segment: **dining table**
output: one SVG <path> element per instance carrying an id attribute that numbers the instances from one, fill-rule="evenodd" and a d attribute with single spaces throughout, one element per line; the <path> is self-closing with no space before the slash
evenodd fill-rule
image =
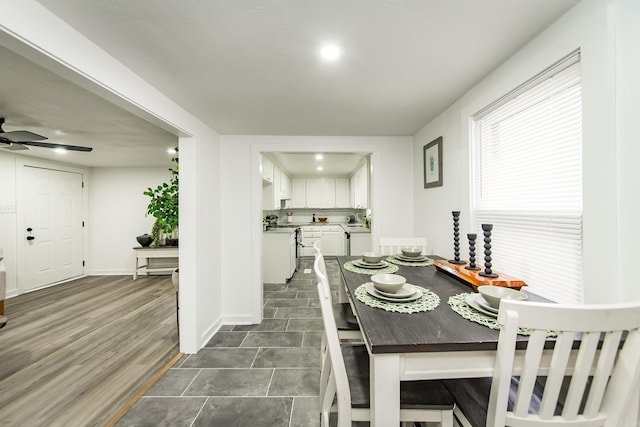
<path id="1" fill-rule="evenodd" d="M 388 263 L 393 272 L 406 278 L 407 283 L 420 287 L 430 296 L 432 305 L 417 312 L 396 312 L 365 304 L 356 297 L 357 291 L 362 295 L 363 285 L 371 281 L 371 275 L 379 271 L 354 268 L 353 261 L 359 257 L 337 257 L 341 270 L 343 283 L 339 284 L 339 302 L 349 302 L 360 326 L 370 359 L 371 426 L 399 426 L 400 408 L 400 381 L 484 377 L 492 376 L 499 334 L 497 323 L 491 327 L 464 317 L 453 309 L 452 303 L 475 291 L 472 287 L 426 263 Z M 529 299 L 535 301 L 549 301 L 522 288 Z M 523 335 L 518 338 L 517 349 L 526 346 L 527 337 Z M 429 259 L 442 259 L 441 257 L 429 255 Z M 516 366 L 520 363 L 516 355 Z M 550 346 L 554 338 L 549 338 Z"/>

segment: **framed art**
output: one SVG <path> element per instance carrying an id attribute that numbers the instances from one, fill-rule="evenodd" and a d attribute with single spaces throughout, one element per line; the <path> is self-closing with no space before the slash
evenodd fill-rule
<path id="1" fill-rule="evenodd" d="M 442 167 L 443 159 L 442 137 L 439 137 L 423 147 L 424 177 L 424 188 L 438 187 L 443 185 Z"/>

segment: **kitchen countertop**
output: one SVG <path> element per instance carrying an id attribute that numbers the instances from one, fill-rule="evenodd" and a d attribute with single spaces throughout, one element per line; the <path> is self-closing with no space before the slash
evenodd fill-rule
<path id="1" fill-rule="evenodd" d="M 300 224 L 288 223 L 280 224 L 276 227 L 263 232 L 268 233 L 290 233 L 298 227 L 309 226 L 340 226 L 346 231 L 350 233 L 369 233 L 372 231 L 370 229 L 361 225 L 355 225 L 355 226 L 345 223 L 331 223 L 327 222 L 323 223 L 318 222 L 314 223 L 306 223 Z"/>

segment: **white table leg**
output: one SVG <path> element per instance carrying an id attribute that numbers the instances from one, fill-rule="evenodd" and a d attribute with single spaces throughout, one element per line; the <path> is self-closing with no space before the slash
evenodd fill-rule
<path id="1" fill-rule="evenodd" d="M 399 425 L 400 419 L 400 358 L 398 354 L 378 354 L 376 355 L 370 355 L 370 376 L 371 426 L 395 426 Z"/>
<path id="2" fill-rule="evenodd" d="M 138 263 L 138 258 L 137 254 L 134 254 L 135 263 L 134 268 L 133 276 L 133 280 L 135 280 L 137 279 Z"/>

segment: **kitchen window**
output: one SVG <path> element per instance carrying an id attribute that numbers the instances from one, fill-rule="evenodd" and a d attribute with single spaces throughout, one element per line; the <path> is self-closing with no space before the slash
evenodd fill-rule
<path id="1" fill-rule="evenodd" d="M 573 303 L 583 302 L 582 279 L 582 139 L 581 71 L 579 52 L 575 52 L 472 117 L 472 206 L 474 229 L 478 231 L 479 260 L 483 260 L 481 223 L 493 224 L 492 243 L 493 269 L 523 279 L 533 292 L 558 302 Z"/>

